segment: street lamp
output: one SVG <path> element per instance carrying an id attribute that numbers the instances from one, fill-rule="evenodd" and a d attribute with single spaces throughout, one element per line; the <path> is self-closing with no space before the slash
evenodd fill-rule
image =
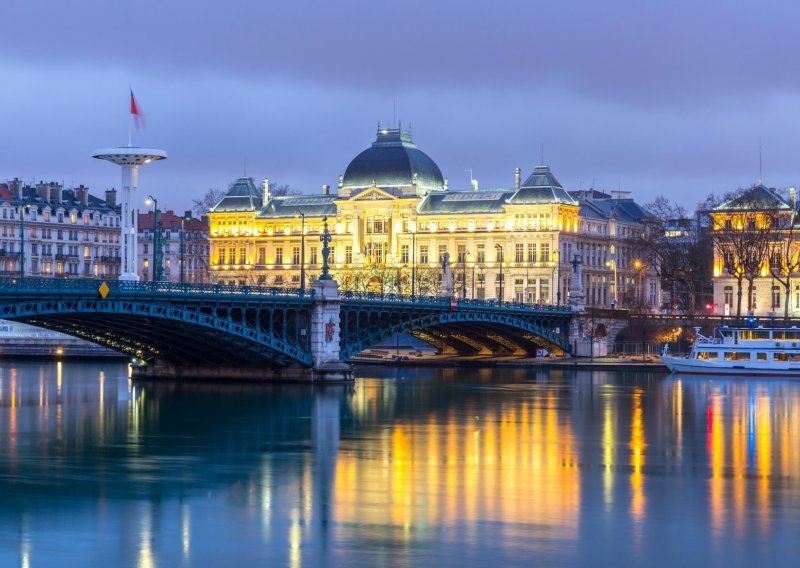
<path id="1" fill-rule="evenodd" d="M 24 213 L 30 211 L 30 207 L 29 203 L 24 205 L 20 205 L 19 209 L 20 219 L 20 278 L 24 278 L 25 274 L 25 256 L 24 233 Z"/>
<path id="2" fill-rule="evenodd" d="M 191 220 L 191 216 L 185 214 L 181 220 L 180 243 L 180 283 L 183 284 L 185 280 L 185 245 L 184 243 L 185 239 L 184 235 L 185 231 L 185 222 Z"/>
<path id="3" fill-rule="evenodd" d="M 466 289 L 467 291 L 466 282 L 467 260 L 467 256 L 472 254 L 468 251 L 464 251 L 462 258 L 463 267 L 462 276 L 462 298 L 465 300 L 467 296 Z M 473 275 L 474 273 L 474 267 L 473 269 Z"/>
<path id="4" fill-rule="evenodd" d="M 613 268 L 613 288 L 612 307 L 616 307 L 618 300 L 617 291 L 618 287 L 617 268 L 617 262 L 615 256 L 606 262 L 606 266 Z"/>
<path id="5" fill-rule="evenodd" d="M 556 289 L 556 298 L 557 302 L 556 305 L 560 306 L 561 295 L 560 284 L 560 253 L 558 249 L 554 249 L 554 266 L 553 270 Z"/>
<path id="6" fill-rule="evenodd" d="M 412 274 L 411 295 L 413 299 L 415 297 L 416 283 L 416 233 L 417 227 L 415 221 L 411 221 L 409 224 L 409 229 L 411 233 L 412 237 Z"/>
<path id="7" fill-rule="evenodd" d="M 305 232 L 304 227 L 305 219 L 305 215 L 302 211 L 298 210 L 295 215 L 295 217 L 300 217 L 301 219 L 301 275 L 300 273 L 301 287 L 300 285 L 301 295 L 305 292 Z"/>
<path id="8" fill-rule="evenodd" d="M 499 290 L 498 299 L 501 303 L 504 297 L 503 292 L 503 273 L 502 269 L 503 267 L 504 251 L 502 245 L 498 244 L 495 244 L 496 251 L 499 251 L 497 258 L 499 265 Z"/>
<path id="9" fill-rule="evenodd" d="M 637 295 L 637 300 L 641 308 L 643 303 L 642 300 L 642 293 L 641 286 L 642 274 L 643 262 L 637 258 L 633 263 L 633 268 L 638 272 Z"/>
<path id="10" fill-rule="evenodd" d="M 152 205 L 154 209 L 153 228 L 153 268 L 152 281 L 156 283 L 160 278 L 159 255 L 158 251 L 160 242 L 160 232 L 158 228 L 158 210 L 157 199 L 150 195 L 149 194 L 145 202 L 148 206 Z"/>

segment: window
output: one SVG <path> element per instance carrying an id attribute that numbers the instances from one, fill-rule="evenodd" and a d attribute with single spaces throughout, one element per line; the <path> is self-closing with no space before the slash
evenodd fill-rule
<path id="1" fill-rule="evenodd" d="M 773 309 L 781 307 L 781 295 L 779 286 L 772 286 L 772 307 Z"/>
<path id="2" fill-rule="evenodd" d="M 420 246 L 420 262 L 421 264 L 425 264 L 429 262 L 429 248 L 427 245 L 424 245 Z"/>
<path id="3" fill-rule="evenodd" d="M 405 264 L 409 263 L 409 245 L 401 245 L 401 249 L 400 262 Z M 348 247 L 350 250 L 350 254 L 352 257 L 352 247 Z M 351 262 L 350 260 L 346 262 Z"/>
<path id="4" fill-rule="evenodd" d="M 266 263 L 266 248 L 264 247 L 259 247 L 258 252 L 258 259 L 257 264 L 258 264 L 262 265 Z"/>
<path id="5" fill-rule="evenodd" d="M 756 353 L 756 360 L 759 361 L 766 361 L 767 359 L 767 353 L 765 352 L 758 352 L 760 353 Z"/>
<path id="6" fill-rule="evenodd" d="M 283 264 L 283 248 L 281 247 L 276 247 L 275 256 L 275 263 L 278 264 Z"/>
<path id="7" fill-rule="evenodd" d="M 466 262 L 466 245 L 462 244 L 458 244 L 460 245 L 457 245 L 457 261 L 462 264 Z"/>
<path id="8" fill-rule="evenodd" d="M 438 259 L 440 263 L 442 262 L 446 254 L 448 254 L 447 247 L 447 245 L 439 245 L 438 254 Z"/>
<path id="9" fill-rule="evenodd" d="M 724 360 L 729 361 L 749 361 L 751 357 L 749 352 L 724 352 Z"/>
<path id="10" fill-rule="evenodd" d="M 542 243 L 540 249 L 540 262 L 550 262 L 550 243 Z"/>
<path id="11" fill-rule="evenodd" d="M 345 248 L 345 263 L 350 264 L 352 264 L 353 260 L 353 249 L 352 245 L 347 245 Z"/>
<path id="12" fill-rule="evenodd" d="M 309 263 L 313 265 L 318 263 L 318 260 L 317 247 L 311 247 L 309 253 Z"/>
<path id="13" fill-rule="evenodd" d="M 301 264 L 300 263 L 300 247 L 292 247 L 292 264 L 297 265 Z"/>
<path id="14" fill-rule="evenodd" d="M 495 248 L 496 257 L 496 261 L 501 263 L 504 262 L 504 250 L 502 246 L 498 245 Z"/>
<path id="15" fill-rule="evenodd" d="M 527 262 L 530 263 L 535 262 L 536 258 L 536 244 L 531 242 L 528 246 L 527 253 L 528 251 L 527 258 Z"/>
<path id="16" fill-rule="evenodd" d="M 733 305 L 733 286 L 725 286 L 724 291 L 724 304 L 730 307 Z M 800 299 L 800 293 L 797 298 Z"/>
<path id="17" fill-rule="evenodd" d="M 486 262 L 485 253 L 485 245 L 481 244 L 477 245 L 477 255 L 476 262 L 480 264 L 482 264 Z"/>
<path id="18" fill-rule="evenodd" d="M 520 263 L 524 262 L 525 258 L 524 257 L 524 243 L 515 243 L 515 262 Z"/>

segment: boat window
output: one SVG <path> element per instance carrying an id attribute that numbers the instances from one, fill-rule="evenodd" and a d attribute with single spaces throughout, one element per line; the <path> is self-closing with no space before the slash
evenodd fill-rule
<path id="1" fill-rule="evenodd" d="M 750 356 L 750 352 L 724 352 L 724 360 L 729 361 L 749 361 L 751 357 Z"/>
<path id="2" fill-rule="evenodd" d="M 744 330 L 740 332 L 740 339 L 745 340 L 765 340 L 769 339 L 770 330 Z"/>
<path id="3" fill-rule="evenodd" d="M 796 362 L 800 361 L 800 354 L 796 353 L 773 353 L 773 360 L 776 361 L 786 362 L 788 361 L 792 362 Z"/>
<path id="4" fill-rule="evenodd" d="M 760 353 L 756 353 L 756 360 L 759 361 L 766 361 L 767 359 L 767 353 L 763 352 L 758 352 Z"/>
<path id="5" fill-rule="evenodd" d="M 718 359 L 718 354 L 714 351 L 698 351 L 695 358 L 703 360 L 714 359 L 714 360 Z"/>
<path id="6" fill-rule="evenodd" d="M 796 340 L 800 335 L 799 331 L 791 330 L 774 330 L 773 333 L 773 339 L 778 340 Z"/>

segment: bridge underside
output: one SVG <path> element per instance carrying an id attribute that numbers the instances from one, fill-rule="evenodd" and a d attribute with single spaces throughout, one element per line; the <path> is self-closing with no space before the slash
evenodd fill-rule
<path id="1" fill-rule="evenodd" d="M 404 319 L 403 314 L 390 312 L 384 314 L 368 313 L 352 314 L 345 320 L 344 329 L 346 339 L 342 354 L 343 358 L 350 358 L 397 333 L 408 333 L 432 345 L 445 354 L 456 357 L 495 356 L 511 355 L 522 356 L 534 356 L 542 349 L 561 355 L 569 349 L 568 344 L 561 332 L 562 326 L 566 332 L 567 321 L 534 319 L 485 313 L 469 313 L 454 311 L 426 314 L 422 317 Z"/>
<path id="2" fill-rule="evenodd" d="M 55 301 L 40 303 L 25 303 L 3 307 L 0 317 L 60 332 L 111 348 L 151 366 L 191 369 L 219 369 L 225 367 L 239 367 L 252 370 L 306 367 L 310 365 L 310 355 L 299 346 L 290 344 L 252 325 L 222 317 L 215 313 L 204 313 L 194 310 L 132 302 L 68 301 Z"/>

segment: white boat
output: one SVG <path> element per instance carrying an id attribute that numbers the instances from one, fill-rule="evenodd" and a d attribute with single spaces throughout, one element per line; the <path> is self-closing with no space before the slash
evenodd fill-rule
<path id="1" fill-rule="evenodd" d="M 689 357 L 668 356 L 666 344 L 660 360 L 673 372 L 685 374 L 709 374 L 755 376 L 800 376 L 800 331 L 797 327 L 785 328 L 737 328 L 724 326 L 716 329 L 713 337 L 705 337 L 699 333 L 699 328 L 695 328 L 697 338 Z"/>

